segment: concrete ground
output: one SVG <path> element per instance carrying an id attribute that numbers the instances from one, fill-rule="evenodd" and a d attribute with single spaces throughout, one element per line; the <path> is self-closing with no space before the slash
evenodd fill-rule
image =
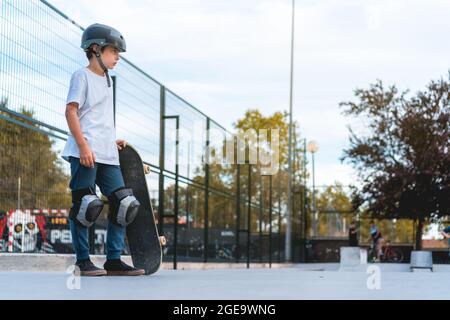
<path id="1" fill-rule="evenodd" d="M 0 299 L 129 299 L 214 300 L 235 300 L 252 299 L 263 300 L 292 299 L 450 299 L 450 291 L 448 285 L 450 281 L 450 265 L 434 265 L 434 272 L 410 272 L 407 264 L 367 265 L 372 269 L 352 272 L 338 271 L 339 264 L 300 264 L 285 268 L 221 269 L 202 269 L 177 270 L 163 269 L 151 276 L 131 277 L 111 277 L 89 278 L 85 277 L 74 279 L 72 275 L 64 272 L 54 272 L 0 271 Z"/>

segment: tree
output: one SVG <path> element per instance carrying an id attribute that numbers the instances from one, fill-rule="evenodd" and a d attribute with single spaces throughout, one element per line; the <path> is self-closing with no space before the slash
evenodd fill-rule
<path id="1" fill-rule="evenodd" d="M 351 202 L 351 199 L 345 190 L 342 184 L 336 182 L 335 185 L 331 185 L 317 195 L 317 209 L 319 213 L 323 213 L 319 216 L 318 235 L 324 235 L 338 237 L 347 237 L 348 228 L 351 222 L 356 219 Z"/>
<path id="2" fill-rule="evenodd" d="M 18 188 L 18 178 L 21 177 L 21 208 L 33 209 L 46 208 L 69 208 L 71 204 L 71 197 L 68 188 L 69 176 L 65 174 L 57 154 L 52 148 L 53 143 L 47 135 L 16 124 L 0 118 L 0 151 L 1 155 L 0 166 L 0 209 L 5 211 L 17 208 Z M 27 121 L 1 111 L 2 114 L 31 126 L 38 127 L 31 121 Z M 33 112 L 26 110 L 24 106 L 20 112 L 28 117 L 33 118 Z M 7 100 L 0 101 L 1 108 L 7 108 Z"/>
<path id="3" fill-rule="evenodd" d="M 419 92 L 413 97 L 407 98 L 408 91 L 400 93 L 394 85 L 386 89 L 379 80 L 367 90 L 357 89 L 354 93 L 359 102 L 344 102 L 339 105 L 345 107 L 344 115 L 365 119 L 364 127 L 370 132 L 366 135 L 357 135 L 350 126 L 350 148 L 346 149 L 341 160 L 350 162 L 356 169 L 363 186 L 354 199 L 354 205 L 363 206 L 376 218 L 408 218 L 416 221 L 416 249 L 421 249 L 421 241 L 424 222 L 428 220 L 431 222 L 450 214 L 450 108 L 449 103 L 450 93 L 449 89 L 450 71 L 447 80 L 431 81 L 426 90 Z"/>

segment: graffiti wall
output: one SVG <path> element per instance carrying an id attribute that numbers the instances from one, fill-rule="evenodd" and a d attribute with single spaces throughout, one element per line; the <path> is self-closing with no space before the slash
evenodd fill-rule
<path id="1" fill-rule="evenodd" d="M 68 219 L 68 210 L 45 209 L 39 210 L 19 210 L 4 212 L 0 215 L 0 252 L 23 253 L 73 253 L 71 234 Z M 104 244 L 106 240 L 106 222 L 99 220 L 95 228 L 95 254 L 104 254 Z"/>

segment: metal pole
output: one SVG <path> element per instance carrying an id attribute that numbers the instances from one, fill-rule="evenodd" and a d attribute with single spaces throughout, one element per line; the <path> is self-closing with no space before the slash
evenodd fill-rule
<path id="1" fill-rule="evenodd" d="M 189 204 L 190 206 L 189 199 L 189 185 L 187 185 L 186 188 L 186 228 L 189 229 L 190 229 L 189 220 Z M 190 169 L 190 141 L 188 141 L 188 156 L 187 171 L 187 175 L 188 181 L 190 178 L 190 173 L 189 175 Z"/>
<path id="2" fill-rule="evenodd" d="M 185 190 L 186 204 L 186 209 L 185 207 L 186 213 L 186 229 L 188 230 L 190 229 L 189 218 L 190 202 L 190 198 L 189 186 L 187 185 Z"/>
<path id="3" fill-rule="evenodd" d="M 299 239 L 301 244 L 302 231 L 301 224 L 301 198 L 300 185 L 297 187 L 295 183 L 299 174 L 300 168 L 300 157 L 297 153 L 298 142 L 297 139 L 297 127 L 294 122 L 293 131 L 293 138 L 294 142 L 293 147 L 293 160 L 294 164 L 293 171 L 293 180 L 294 188 L 292 204 L 292 215 L 294 219 L 293 220 L 293 225 L 294 243 L 296 243 L 296 240 Z M 300 243 L 299 250 L 296 246 L 292 251 L 292 261 L 296 260 L 296 254 L 298 254 L 300 260 L 301 250 L 301 245 Z M 298 195 L 298 201 L 297 198 L 297 193 Z"/>
<path id="4" fill-rule="evenodd" d="M 163 236 L 164 220 L 164 205 L 165 199 L 164 194 L 164 181 L 165 159 L 165 98 L 165 87 L 161 85 L 160 94 L 160 130 L 159 153 L 159 167 L 160 171 L 159 176 L 159 185 L 158 208 L 158 224 L 159 234 Z"/>
<path id="5" fill-rule="evenodd" d="M 300 259 L 301 262 L 305 262 L 306 238 L 306 204 L 305 193 L 306 187 L 306 183 L 302 183 L 305 168 L 304 167 L 304 159 L 302 165 L 300 162 L 300 158 L 299 160 L 299 183 L 300 191 L 299 189 L 300 197 L 300 209 L 301 213 L 300 220 L 300 231 L 301 235 L 300 240 L 300 250 L 301 254 Z M 303 169 L 303 173 L 302 175 L 302 171 Z"/>
<path id="6" fill-rule="evenodd" d="M 175 213 L 174 224 L 174 268 L 176 271 L 177 267 L 177 251 L 178 233 L 178 229 L 179 207 L 179 198 L 178 189 L 179 173 L 179 117 L 177 116 L 175 117 L 176 121 L 176 152 L 175 175 L 175 200 L 174 209 Z"/>
<path id="7" fill-rule="evenodd" d="M 313 180 L 313 199 L 312 197 L 313 203 L 313 211 L 314 217 L 313 221 L 314 229 L 314 236 L 318 237 L 317 236 L 318 231 L 317 229 L 318 225 L 317 216 L 315 190 L 315 170 L 314 155 L 314 151 L 312 154 L 312 162 Z"/>
<path id="8" fill-rule="evenodd" d="M 247 224 L 247 268 L 251 267 L 250 266 L 250 250 L 251 236 L 251 208 L 251 165 L 252 164 L 248 163 L 248 203 Z"/>
<path id="9" fill-rule="evenodd" d="M 208 257 L 208 245 L 209 217 L 209 161 L 210 149 L 209 151 L 210 139 L 210 120 L 211 119 L 207 118 L 206 129 L 207 129 L 206 146 L 205 151 L 206 149 L 205 160 L 206 160 L 205 165 L 205 198 L 204 215 L 205 213 L 204 222 L 204 261 L 206 264 Z"/>
<path id="10" fill-rule="evenodd" d="M 179 122 L 179 115 L 173 115 L 169 116 L 162 116 L 163 121 L 167 119 L 176 119 L 176 138 L 175 149 L 176 153 L 175 158 L 175 179 L 174 202 L 174 215 L 172 216 L 174 219 L 174 246 L 173 244 L 174 252 L 174 257 L 173 262 L 175 271 L 177 268 L 177 253 L 178 231 L 179 205 L 179 193 L 178 189 L 179 175 Z"/>
<path id="11" fill-rule="evenodd" d="M 21 193 L 20 195 L 21 191 L 21 177 L 18 177 L 18 195 L 17 210 L 20 211 L 20 197 Z"/>
<path id="12" fill-rule="evenodd" d="M 117 80 L 115 75 L 110 77 L 112 78 L 113 93 L 113 112 L 114 122 L 114 126 L 116 126 L 116 82 Z"/>
<path id="13" fill-rule="evenodd" d="M 296 195 L 298 194 L 297 189 L 295 184 L 297 173 L 298 167 L 298 163 L 297 146 L 297 142 L 296 125 L 297 124 L 293 123 L 293 154 L 292 152 L 293 163 L 291 179 L 291 183 L 293 184 L 293 189 L 291 189 L 292 199 L 291 198 L 292 207 L 291 211 L 292 213 L 291 220 L 292 232 L 293 236 L 291 238 L 293 244 L 295 243 L 299 236 L 301 236 L 301 231 L 297 222 L 300 220 L 297 214 L 301 211 L 297 207 L 297 199 Z M 294 261 L 296 256 L 295 254 L 296 250 L 295 249 L 295 245 L 291 245 L 291 261 Z"/>
<path id="14" fill-rule="evenodd" d="M 281 177 L 279 173 L 278 184 L 278 263 L 281 263 L 281 247 L 282 249 L 281 242 Z"/>
<path id="15" fill-rule="evenodd" d="M 304 213 L 303 217 L 304 221 L 304 227 L 303 225 L 304 230 L 303 235 L 304 233 L 305 243 L 305 260 L 306 258 L 306 250 L 307 228 L 307 218 L 308 212 L 307 207 L 308 209 L 307 196 L 307 169 L 306 171 L 307 156 L 306 137 L 304 140 L 304 163 L 303 167 L 304 179 L 304 197 L 303 195 L 304 203 Z"/>
<path id="16" fill-rule="evenodd" d="M 259 246 L 259 260 L 262 264 L 263 247 L 262 226 L 263 214 L 263 196 L 262 191 L 263 193 L 263 188 L 261 170 L 260 171 L 259 179 L 260 181 L 260 197 L 259 202 L 260 200 L 259 207 L 259 240 L 258 238 Z"/>
<path id="17" fill-rule="evenodd" d="M 294 59 L 293 61 L 294 53 L 294 31 L 295 27 L 294 23 L 295 19 L 295 0 L 292 0 L 292 20 L 291 43 L 291 57 L 290 80 L 290 89 L 289 122 L 288 154 L 288 190 L 287 209 L 286 224 L 285 247 L 285 261 L 287 262 L 291 260 L 291 244 L 292 222 L 291 220 L 292 216 L 292 201 L 291 197 L 292 189 L 292 132 L 293 94 L 293 67 Z"/>
<path id="18" fill-rule="evenodd" d="M 272 263 L 272 175 L 270 175 L 269 178 L 269 266 L 271 269 Z"/>
<path id="19" fill-rule="evenodd" d="M 24 253 L 24 249 L 25 243 L 24 238 L 25 240 L 25 217 L 23 213 L 22 218 L 22 232 L 21 230 L 22 235 L 21 252 Z M 19 214 L 20 210 L 20 206 L 21 186 L 21 177 L 19 177 L 18 180 L 18 198 L 17 211 Z M 9 230 L 9 232 L 12 232 L 12 230 Z"/>
<path id="20" fill-rule="evenodd" d="M 114 127 L 116 127 L 116 83 L 117 79 L 115 75 L 111 76 L 112 81 L 113 95 L 113 111 Z M 89 229 L 89 238 L 90 250 L 90 254 L 95 254 L 95 222 Z"/>
<path id="21" fill-rule="evenodd" d="M 241 217 L 240 198 L 240 165 L 241 164 L 237 163 L 237 171 L 236 176 L 237 174 L 236 181 L 237 185 L 236 198 L 236 209 L 237 213 L 236 222 L 236 236 L 235 240 L 236 250 L 236 262 L 239 262 L 240 258 L 240 221 Z"/>

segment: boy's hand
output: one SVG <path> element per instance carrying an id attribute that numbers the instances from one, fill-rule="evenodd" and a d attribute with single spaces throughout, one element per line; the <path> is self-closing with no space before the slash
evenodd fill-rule
<path id="1" fill-rule="evenodd" d="M 93 168 L 96 160 L 95 156 L 91 150 L 88 144 L 87 143 L 81 147 L 80 148 L 80 164 L 86 167 Z"/>
<path id="2" fill-rule="evenodd" d="M 128 143 L 124 140 L 116 140 L 116 144 L 119 150 L 122 150 L 122 148 L 125 148 L 127 144 Z"/>

